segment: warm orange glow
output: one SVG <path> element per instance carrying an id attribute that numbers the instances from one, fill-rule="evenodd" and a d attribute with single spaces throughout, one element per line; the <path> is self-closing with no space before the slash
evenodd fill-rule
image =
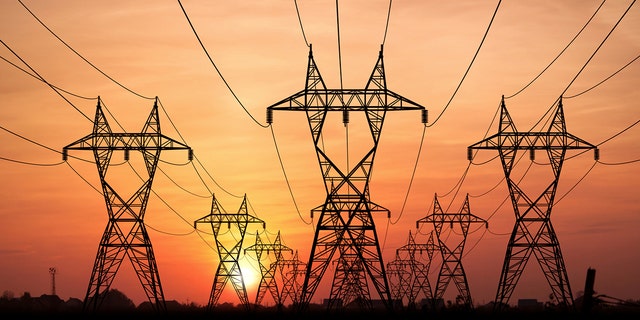
<path id="1" fill-rule="evenodd" d="M 270 234 L 282 231 L 282 243 L 298 251 L 301 261 L 308 261 L 317 216 L 312 220 L 308 212 L 324 202 L 326 195 L 307 120 L 303 113 L 275 112 L 272 127 L 295 201 L 284 178 L 270 128 L 259 127 L 238 104 L 201 49 L 176 1 L 24 1 L 53 31 L 102 70 L 133 91 L 161 101 L 162 132 L 193 147 L 196 159 L 189 164 L 186 151 L 163 151 L 145 216 L 166 299 L 206 304 L 219 260 L 210 227 L 201 226 L 193 233 L 193 221 L 209 213 L 212 192 L 228 212 L 235 212 L 246 193 L 250 203 L 249 212 L 263 219 Z M 489 228 L 469 233 L 464 260 L 472 296 L 477 304 L 493 301 L 506 246 L 515 220 L 501 165 L 495 151 L 478 152 L 458 191 L 456 187 L 468 166 L 467 147 L 497 130 L 493 119 L 502 95 L 512 95 L 529 83 L 570 41 L 602 1 L 503 1 L 478 57 L 449 107 L 444 109 L 478 47 L 497 1 L 394 1 L 383 51 L 388 88 L 429 108 L 430 124 L 443 112 L 437 123 L 427 129 L 415 175 L 411 180 L 424 128 L 419 111 L 390 113 L 385 121 L 371 180 L 371 200 L 391 210 L 391 217 L 374 216 L 385 260 L 391 260 L 411 229 L 422 242 L 432 227 L 415 228 L 415 221 L 430 213 L 433 197 L 437 193 L 444 208 L 458 210 L 468 192 L 472 213 L 489 221 Z M 570 153 L 562 172 L 553 219 L 575 297 L 583 289 L 587 267 L 597 268 L 595 291 L 622 299 L 637 299 L 640 285 L 640 200 L 640 163 L 631 161 L 640 158 L 638 126 L 607 140 L 640 119 L 640 58 L 597 88 L 564 102 L 567 131 L 600 147 L 600 162 L 595 164 L 592 153 Z M 65 164 L 61 155 L 0 129 L 0 291 L 9 290 L 19 295 L 26 291 L 38 296 L 49 291 L 49 267 L 56 267 L 57 294 L 64 298 L 84 298 L 99 241 L 108 219 L 92 152 L 75 151 Z M 214 61 L 249 113 L 264 125 L 266 107 L 304 88 L 308 53 L 292 1 L 182 1 Z M 568 96 L 583 92 L 617 71 L 640 53 L 640 6 L 634 6 L 575 81 L 570 83 L 623 13 L 629 1 L 608 1 L 573 45 L 531 86 L 506 102 L 516 125 L 522 131 L 532 128 L 561 94 Z M 135 95 L 103 76 L 59 42 L 16 1 L 0 2 L 0 34 L 5 42 L 51 84 L 82 96 L 101 98 L 111 113 L 107 116 L 114 131 L 139 132 L 154 102 Z M 0 60 L 0 126 L 56 151 L 91 132 L 96 102 L 62 93 L 79 112 L 46 85 L 6 62 Z M 389 1 L 341 1 L 339 7 L 344 88 L 362 88 L 370 75 L 383 39 Z M 313 46 L 314 57 L 328 87 L 340 88 L 334 2 L 298 1 L 307 39 Z M 338 113 L 332 115 L 323 141 L 341 166 L 346 166 L 347 146 L 351 167 L 369 141 L 362 114 L 352 113 L 348 134 Z M 146 170 L 139 153 L 131 152 L 128 166 L 121 151 L 114 153 L 110 171 L 126 198 L 141 185 L 136 173 Z M 551 292 L 534 259 L 528 265 L 512 299 L 533 297 L 545 302 Z M 532 165 L 526 153 L 515 175 L 528 177 L 523 185 L 539 191 L 544 185 L 548 169 L 540 152 Z M 147 300 L 126 258 L 113 285 L 138 303 Z M 254 256 L 240 258 L 250 301 L 254 301 L 260 276 Z M 329 295 L 332 265 L 312 302 L 319 302 Z M 0 56 L 30 72 L 6 47 L 0 45 Z M 253 245 L 257 226 L 248 228 L 243 247 Z M 220 302 L 238 300 L 228 285 Z M 455 299 L 455 288 L 450 287 L 445 299 Z"/>

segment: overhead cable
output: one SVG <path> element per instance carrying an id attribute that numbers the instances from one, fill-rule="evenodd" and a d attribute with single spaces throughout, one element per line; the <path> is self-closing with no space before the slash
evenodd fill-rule
<path id="1" fill-rule="evenodd" d="M 20 0 L 17 0 L 36 20 L 56 38 L 75 54 L 96 70 L 113 82 L 124 89 L 137 96 L 146 99 L 154 101 L 155 97 L 148 97 L 140 94 L 130 89 L 114 79 L 99 68 L 87 59 L 77 51 L 61 38 L 54 32 L 40 19 Z"/>
<path id="2" fill-rule="evenodd" d="M 270 125 L 265 125 L 261 124 L 248 110 L 241 101 L 232 89 L 213 60 L 211 56 L 206 48 L 203 43 L 198 34 L 187 13 L 180 0 L 178 0 L 178 4 L 179 4 L 186 19 L 190 27 L 197 39 L 204 52 L 212 65 L 228 89 L 235 99 L 245 112 L 255 123 L 261 127 L 266 128 Z"/>
<path id="3" fill-rule="evenodd" d="M 484 34 L 480 44 L 477 49 L 473 57 L 462 78 L 453 93 L 451 97 L 441 112 L 432 123 L 427 125 L 429 127 L 435 125 L 445 112 L 448 108 L 452 101 L 456 95 L 462 84 L 470 70 L 485 40 L 500 6 L 501 0 L 499 0 L 491 19 L 489 24 Z"/>
<path id="4" fill-rule="evenodd" d="M 505 97 L 505 99 L 509 99 L 517 95 L 526 89 L 538 79 L 547 69 L 551 67 L 551 66 L 571 45 L 583 31 L 592 20 L 599 11 L 606 1 L 607 0 L 603 0 L 596 10 L 588 20 L 573 38 L 556 56 L 544 69 L 527 84 L 521 89 L 515 93 L 511 95 Z"/>
<path id="5" fill-rule="evenodd" d="M 46 84 L 53 90 L 77 111 L 88 120 L 92 122 L 94 121 L 85 114 L 77 107 L 63 95 L 61 94 L 59 90 L 50 83 L 47 81 L 38 73 L 24 60 L 3 41 L 1 39 L 0 42 L 3 45 L 15 56 L 23 63 L 36 75 L 37 75 L 40 80 Z"/>

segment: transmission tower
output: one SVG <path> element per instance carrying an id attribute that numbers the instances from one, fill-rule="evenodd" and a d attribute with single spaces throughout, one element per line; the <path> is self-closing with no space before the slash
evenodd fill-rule
<path id="1" fill-rule="evenodd" d="M 529 259 L 533 253 L 541 268 L 556 300 L 568 307 L 573 307 L 573 299 L 565 266 L 557 236 L 552 226 L 550 218 L 560 174 L 567 150 L 583 150 L 594 149 L 594 156 L 597 161 L 599 154 L 597 147 L 567 132 L 561 98 L 558 103 L 547 131 L 535 132 L 518 132 L 507 110 L 503 97 L 501 103 L 501 113 L 498 133 L 468 147 L 468 159 L 472 160 L 472 150 L 477 149 L 498 150 L 514 210 L 516 221 L 508 243 L 494 307 L 499 308 L 506 306 Z M 511 177 L 511 172 L 514 166 L 514 160 L 518 151 L 529 151 L 532 162 L 536 149 L 545 151 L 549 159 L 554 178 L 542 193 L 531 198 Z"/>
<path id="2" fill-rule="evenodd" d="M 336 294 L 347 289 L 341 287 L 345 279 L 355 280 L 369 276 L 375 289 L 387 307 L 391 309 L 391 299 L 384 265 L 372 213 L 383 212 L 389 215 L 388 210 L 370 201 L 369 196 L 369 185 L 370 175 L 382 128 L 387 111 L 421 110 L 423 123 L 427 121 L 425 108 L 387 89 L 383 61 L 382 46 L 375 67 L 364 89 L 327 89 L 314 60 L 310 47 L 305 89 L 267 108 L 267 122 L 272 123 L 274 111 L 300 111 L 306 114 L 324 182 L 327 196 L 323 204 L 311 210 L 311 214 L 320 213 L 316 228 L 302 291 L 302 307 L 308 306 L 331 261 L 338 261 L 331 292 Z M 343 123 L 347 126 L 349 121 L 349 112 L 364 112 L 372 138 L 371 148 L 354 167 L 341 168 L 328 156 L 321 139 L 328 112 L 342 112 Z M 357 276 L 342 274 L 344 272 L 363 272 Z M 339 257 L 333 258 L 337 250 Z M 336 297 L 331 295 L 330 301 Z"/>
<path id="3" fill-rule="evenodd" d="M 237 213 L 227 213 L 217 200 L 214 194 L 210 214 L 194 221 L 194 228 L 199 223 L 208 223 L 211 225 L 215 240 L 220 263 L 219 264 L 215 274 L 211 292 L 207 307 L 210 311 L 216 305 L 227 283 L 230 281 L 242 305 L 248 309 L 250 306 L 239 261 L 239 257 L 241 252 L 245 234 L 249 223 L 261 223 L 264 230 L 266 223 L 262 220 L 249 214 L 247 206 L 247 199 L 245 195 Z M 220 229 L 223 224 L 227 225 L 228 231 L 220 233 Z M 225 244 L 234 243 L 229 249 Z"/>
<path id="4" fill-rule="evenodd" d="M 467 195 L 461 209 L 458 213 L 444 213 L 438 201 L 437 195 L 435 195 L 433 213 L 417 221 L 418 226 L 422 223 L 432 223 L 435 231 L 443 261 L 439 273 L 434 297 L 436 301 L 442 299 L 449 284 L 452 280 L 456 286 L 464 304 L 467 308 L 472 308 L 472 301 L 467 279 L 462 263 L 463 252 L 470 225 L 474 223 L 481 223 L 488 227 L 487 222 L 481 218 L 471 214 L 468 197 Z M 449 224 L 452 229 L 454 228 L 454 223 L 460 226 L 462 238 L 454 242 L 456 246 L 448 246 L 446 242 L 450 243 L 453 241 L 447 241 L 448 236 L 442 235 L 442 230 L 445 223 Z"/>
<path id="5" fill-rule="evenodd" d="M 68 150 L 91 150 L 94 155 L 108 212 L 109 220 L 99 245 L 83 308 L 97 309 L 104 299 L 125 256 L 129 258 L 148 299 L 156 310 L 166 310 L 163 292 L 151 243 L 144 222 L 144 217 L 154 176 L 162 150 L 188 150 L 190 161 L 192 157 L 192 150 L 186 145 L 161 134 L 160 122 L 156 98 L 151 112 L 140 133 L 113 133 L 102 110 L 99 98 L 92 133 L 68 145 L 63 148 L 63 160 L 67 160 Z M 129 160 L 129 151 L 137 151 L 142 153 L 148 177 L 139 188 L 128 199 L 118 193 L 107 180 L 107 174 L 114 151 L 124 151 L 124 159 Z"/>
<path id="6" fill-rule="evenodd" d="M 306 272 L 306 264 L 299 260 L 297 249 L 291 259 L 285 259 L 280 262 L 280 271 L 283 283 L 281 295 L 283 305 L 289 299 L 294 306 L 299 305 L 301 294 L 301 284 L 299 280 Z"/>
<path id="7" fill-rule="evenodd" d="M 56 287 L 55 278 L 57 271 L 58 270 L 54 267 L 50 267 L 49 270 L 50 276 L 51 274 L 51 295 L 55 296 L 56 294 Z"/>
<path id="8" fill-rule="evenodd" d="M 438 246 L 434 243 L 433 232 L 430 233 L 426 243 L 416 243 L 416 241 L 410 230 L 407 244 L 404 245 L 396 250 L 396 254 L 402 256 L 402 253 L 406 253 L 407 257 L 402 259 L 408 260 L 410 263 L 409 267 L 411 271 L 412 279 L 408 296 L 408 308 L 415 308 L 415 303 L 419 295 L 422 293 L 428 301 L 433 301 L 433 293 L 428 276 L 434 252 L 438 250 Z M 421 255 L 426 254 L 426 261 L 422 262 L 424 259 L 419 260 L 417 255 L 423 256 Z"/>
<path id="9" fill-rule="evenodd" d="M 395 259 L 387 263 L 387 272 L 389 279 L 391 294 L 393 301 L 402 304 L 404 298 L 411 299 L 411 295 L 413 278 L 413 273 L 411 268 L 414 262 L 409 259 L 402 259 L 397 251 Z"/>
<path id="10" fill-rule="evenodd" d="M 273 243 L 263 243 L 258 233 L 256 233 L 256 240 L 255 244 L 245 249 L 245 253 L 249 251 L 255 252 L 261 273 L 261 278 L 256 297 L 256 305 L 260 305 L 267 291 L 269 291 L 278 308 L 281 308 L 283 304 L 282 296 L 279 291 L 276 279 L 278 269 L 283 258 L 283 252 L 287 251 L 291 253 L 294 251 L 281 243 L 280 231 L 277 235 Z M 268 267 L 263 263 L 262 256 L 266 251 L 267 257 L 271 252 L 273 255 L 273 262 Z"/>

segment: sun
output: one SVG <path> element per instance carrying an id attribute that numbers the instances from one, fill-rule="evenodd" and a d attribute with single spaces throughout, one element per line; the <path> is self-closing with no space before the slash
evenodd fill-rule
<path id="1" fill-rule="evenodd" d="M 255 266 L 248 262 L 243 261 L 240 262 L 240 266 L 244 283 L 246 287 L 252 288 L 258 285 L 261 278 L 260 272 L 257 266 Z"/>

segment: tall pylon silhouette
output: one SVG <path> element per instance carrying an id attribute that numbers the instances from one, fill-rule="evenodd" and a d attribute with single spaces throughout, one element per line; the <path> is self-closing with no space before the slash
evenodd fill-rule
<path id="1" fill-rule="evenodd" d="M 63 160 L 67 160 L 68 150 L 89 150 L 93 152 L 108 213 L 108 222 L 99 245 L 84 303 L 84 309 L 96 309 L 100 306 L 116 275 L 125 256 L 130 260 L 147 297 L 153 308 L 159 311 L 167 310 L 152 246 L 144 221 L 146 209 L 161 151 L 166 150 L 188 150 L 189 161 L 192 157 L 192 150 L 186 145 L 162 134 L 156 99 L 151 112 L 140 133 L 113 133 L 102 110 L 100 98 L 98 100 L 92 133 L 68 145 L 63 148 Z M 137 151 L 142 153 L 148 177 L 139 188 L 128 198 L 118 193 L 108 181 L 107 174 L 114 151 L 124 151 L 124 159 L 129 161 L 129 151 Z"/>
<path id="2" fill-rule="evenodd" d="M 387 89 L 384 68 L 382 47 L 372 73 L 364 89 L 328 89 L 314 61 L 311 45 L 310 47 L 305 89 L 272 105 L 267 108 L 267 123 L 273 123 L 273 111 L 298 111 L 306 113 L 327 196 L 323 204 L 311 210 L 312 215 L 319 214 L 302 291 L 301 307 L 306 308 L 315 293 L 330 263 L 336 263 L 331 292 L 330 301 L 344 300 L 346 296 L 360 296 L 368 300 L 368 287 L 361 287 L 369 279 L 378 294 L 387 307 L 391 309 L 391 298 L 382 255 L 372 213 L 383 213 L 390 214 L 388 210 L 370 200 L 369 181 L 384 121 L 387 111 L 422 110 L 422 123 L 426 123 L 426 111 L 424 107 Z M 341 168 L 331 159 L 322 141 L 323 128 L 329 112 L 341 112 L 344 125 L 348 126 L 350 112 L 364 112 L 371 135 L 372 141 L 370 148 L 358 162 L 352 167 Z M 360 141 L 359 146 L 367 146 L 365 142 Z M 357 275 L 344 274 L 354 272 L 361 273 Z"/>
<path id="3" fill-rule="evenodd" d="M 279 230 L 273 243 L 267 243 L 263 242 L 258 232 L 256 235 L 256 239 L 255 244 L 245 249 L 245 252 L 250 251 L 255 253 L 261 272 L 261 278 L 256 296 L 255 304 L 260 306 L 268 290 L 271 295 L 277 307 L 282 309 L 283 303 L 282 295 L 279 290 L 276 278 L 280 267 L 280 262 L 284 260 L 283 256 L 283 252 L 288 252 L 293 253 L 292 249 L 282 244 L 281 239 L 280 232 Z M 263 260 L 263 253 L 266 253 L 267 259 L 271 252 L 273 256 L 272 263 L 266 265 Z"/>
<path id="4" fill-rule="evenodd" d="M 442 299 L 447 288 L 452 280 L 455 284 L 464 305 L 469 308 L 473 307 L 470 291 L 466 274 L 462 264 L 462 259 L 466 240 L 471 224 L 477 223 L 481 223 L 488 227 L 487 221 L 471 213 L 469 204 L 468 193 L 460 211 L 456 213 L 445 213 L 442 209 L 440 205 L 436 194 L 434 198 L 434 204 L 433 213 L 417 221 L 417 225 L 425 223 L 429 223 L 433 224 L 442 257 L 442 263 L 438 277 L 436 288 L 434 294 L 434 302 Z M 447 240 L 448 237 L 442 234 L 443 228 L 445 223 L 454 229 L 454 224 L 460 227 L 462 237 L 452 242 Z M 454 245 L 455 246 L 448 245 L 447 242 Z"/>
<path id="5" fill-rule="evenodd" d="M 256 217 L 249 214 L 247 204 L 247 198 L 245 194 L 237 213 L 227 213 L 217 200 L 214 194 L 212 201 L 211 212 L 207 215 L 194 221 L 194 229 L 198 223 L 207 223 L 211 225 L 215 240 L 219 259 L 219 264 L 215 274 L 211 292 L 207 307 L 210 310 L 215 307 L 227 283 L 230 281 L 242 305 L 247 309 L 250 307 L 243 276 L 239 261 L 245 235 L 248 224 L 255 223 L 261 223 L 263 230 L 266 225 L 264 221 Z M 220 233 L 220 229 L 222 225 L 227 225 L 228 231 Z M 233 243 L 233 246 L 229 247 L 228 243 Z"/>
<path id="6" fill-rule="evenodd" d="M 433 301 L 433 291 L 428 277 L 434 253 L 438 250 L 438 246 L 436 245 L 434 240 L 433 231 L 429 233 L 426 243 L 416 243 L 415 238 L 410 230 L 408 240 L 406 244 L 396 250 L 396 255 L 407 261 L 408 259 L 412 278 L 410 284 L 411 289 L 408 293 L 408 307 L 411 309 L 415 308 L 417 299 L 422 293 L 427 301 Z M 422 255 L 426 255 L 426 259 L 419 259 Z"/>
<path id="7" fill-rule="evenodd" d="M 516 219 L 507 247 L 494 307 L 498 309 L 506 306 L 519 280 L 530 257 L 534 255 L 543 272 L 555 298 L 560 304 L 572 308 L 573 298 L 566 269 L 559 242 L 550 219 L 563 162 L 568 150 L 594 150 L 594 158 L 598 161 L 599 153 L 597 147 L 567 132 L 561 97 L 555 107 L 550 124 L 546 131 L 534 132 L 518 132 L 509 114 L 502 96 L 499 128 L 497 133 L 468 147 L 468 157 L 471 162 L 474 150 L 498 150 L 505 176 Z M 545 189 L 538 195 L 529 196 L 511 176 L 518 151 L 528 151 L 533 162 L 536 149 L 544 151 L 548 157 L 552 171 L 553 179 Z"/>

